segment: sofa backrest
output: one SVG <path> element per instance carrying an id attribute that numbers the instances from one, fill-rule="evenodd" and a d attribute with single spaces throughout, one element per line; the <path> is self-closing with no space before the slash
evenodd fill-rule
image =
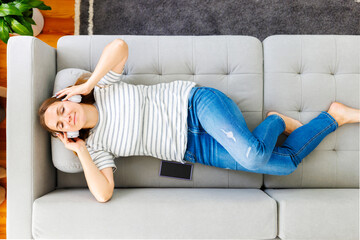
<path id="1" fill-rule="evenodd" d="M 81 35 L 79 36 L 65 36 L 58 39 L 57 52 L 57 71 L 67 68 L 79 68 L 93 72 L 105 46 L 117 37 L 126 41 L 129 47 L 129 56 L 124 71 L 124 81 L 133 84 L 151 85 L 164 82 L 170 82 L 175 80 L 194 81 L 199 86 L 213 87 L 221 91 L 234 100 L 242 111 L 247 124 L 251 131 L 263 121 L 263 59 L 262 44 L 258 39 L 248 36 L 151 36 L 127 35 L 99 35 L 87 36 Z M 163 177 L 159 177 L 160 164 L 161 160 L 146 156 L 119 157 L 115 162 L 118 168 L 114 175 L 116 187 L 210 187 L 233 188 L 260 188 L 263 183 L 263 174 L 229 170 L 198 164 L 194 164 L 193 181 L 182 180 Z M 69 174 L 57 171 L 57 184 L 58 188 L 71 187 L 87 187 L 83 172 Z"/>
<path id="2" fill-rule="evenodd" d="M 277 35 L 266 38 L 263 43 L 264 53 L 264 104 L 265 112 L 273 110 L 294 118 L 305 124 L 320 114 L 321 111 L 327 111 L 332 102 L 337 101 L 353 108 L 360 109 L 360 36 L 330 35 Z M 264 175 L 264 184 L 266 188 L 359 188 L 359 123 L 342 125 L 335 131 L 326 136 L 313 152 L 303 159 L 294 172 L 287 176 Z M 281 146 L 285 139 L 282 135 L 278 140 L 277 146 Z"/>

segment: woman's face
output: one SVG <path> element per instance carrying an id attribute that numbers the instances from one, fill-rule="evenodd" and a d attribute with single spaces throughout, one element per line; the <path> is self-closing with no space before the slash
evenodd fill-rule
<path id="1" fill-rule="evenodd" d="M 85 114 L 84 109 L 81 104 L 68 101 L 59 102 L 55 102 L 49 106 L 44 115 L 44 120 L 46 125 L 51 129 L 55 131 L 68 132 L 78 131 L 78 130 L 82 129 L 86 122 L 86 118 Z"/>

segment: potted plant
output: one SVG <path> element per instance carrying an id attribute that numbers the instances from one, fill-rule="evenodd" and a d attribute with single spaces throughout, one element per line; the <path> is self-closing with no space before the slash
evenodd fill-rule
<path id="1" fill-rule="evenodd" d="M 37 0 L 0 0 L 0 38 L 3 42 L 7 44 L 10 34 L 17 35 L 25 35 L 34 36 L 38 35 L 41 31 L 43 26 L 43 18 L 39 10 L 51 10 L 51 7 L 45 5 L 43 1 Z M 40 30 L 31 25 L 40 26 Z"/>

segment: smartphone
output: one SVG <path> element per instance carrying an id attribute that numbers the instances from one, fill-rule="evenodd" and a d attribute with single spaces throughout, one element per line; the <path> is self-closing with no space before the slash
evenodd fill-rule
<path id="1" fill-rule="evenodd" d="M 192 178 L 193 164 L 187 163 L 183 164 L 179 162 L 168 161 L 162 160 L 161 163 L 159 176 L 165 177 L 169 177 L 174 178 L 186 180 L 191 180 Z"/>

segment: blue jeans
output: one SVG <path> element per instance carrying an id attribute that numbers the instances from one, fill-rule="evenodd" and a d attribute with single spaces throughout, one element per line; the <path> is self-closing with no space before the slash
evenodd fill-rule
<path id="1" fill-rule="evenodd" d="M 279 147 L 275 146 L 279 135 L 285 130 L 285 123 L 281 117 L 277 115 L 270 115 L 251 132 L 248 128 L 241 112 L 235 102 L 220 91 L 216 89 L 208 87 L 194 87 L 191 91 L 189 97 L 188 120 L 188 135 L 187 148 L 184 158 L 187 161 L 222 168 L 274 175 L 287 175 L 293 172 L 305 157 L 318 146 L 321 141 L 330 133 L 336 130 L 338 125 L 334 118 L 323 110 L 319 115 L 308 123 L 298 128 L 289 135 L 283 145 Z"/>

